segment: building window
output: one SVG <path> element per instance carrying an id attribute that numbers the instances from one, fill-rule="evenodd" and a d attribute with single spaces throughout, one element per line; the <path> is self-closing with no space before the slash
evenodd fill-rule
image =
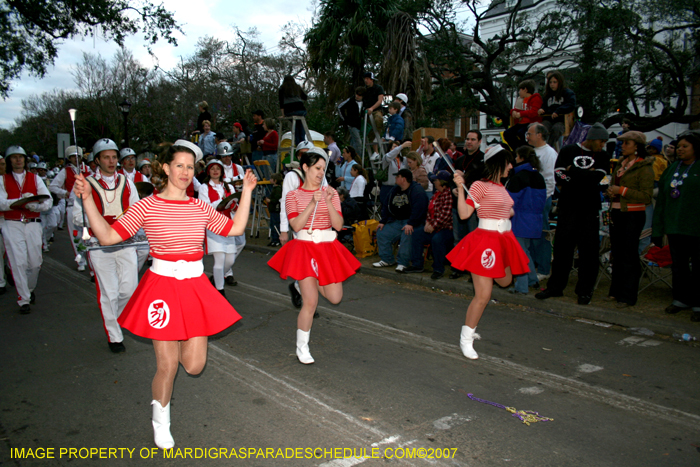
<path id="1" fill-rule="evenodd" d="M 472 115 L 471 119 L 471 123 L 470 127 L 473 129 L 479 129 L 479 119 L 480 121 L 479 115 L 480 114 L 476 113 Z"/>
<path id="2" fill-rule="evenodd" d="M 455 138 L 463 136 L 461 135 L 462 119 L 460 118 L 456 118 L 455 121 L 454 136 Z"/>

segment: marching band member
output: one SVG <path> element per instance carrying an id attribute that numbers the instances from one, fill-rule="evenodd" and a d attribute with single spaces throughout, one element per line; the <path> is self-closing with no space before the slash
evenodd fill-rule
<path id="1" fill-rule="evenodd" d="M 461 330 L 460 347 L 465 357 L 477 360 L 478 355 L 473 348 L 473 341 L 481 338 L 475 331 L 478 323 L 490 299 L 494 280 L 502 287 L 507 287 L 512 281 L 512 276 L 529 272 L 527 256 L 511 231 L 511 218 L 514 213 L 512 207 L 514 202 L 501 182 L 512 168 L 510 153 L 498 144 L 488 149 L 484 156 L 485 178 L 473 183 L 469 191 L 469 198 L 465 199 L 465 189 L 459 189 L 457 208 L 461 219 L 468 219 L 477 209 L 479 220 L 479 227 L 467 235 L 446 257 L 457 270 L 472 272 L 475 294 L 468 308 L 464 325 Z M 455 173 L 454 180 L 458 188 L 465 183 L 464 178 Z"/>
<path id="2" fill-rule="evenodd" d="M 64 167 L 52 181 L 49 187 L 50 191 L 66 201 L 65 217 L 71 243 L 78 264 L 77 271 L 85 271 L 86 261 L 83 255 L 78 255 L 78 246 L 83 244 L 80 236 L 73 224 L 73 217 L 72 213 L 75 197 L 72 191 L 76 177 L 80 170 L 78 167 L 78 160 L 82 159 L 83 149 L 76 146 L 68 146 L 65 151 L 65 157 L 67 161 L 66 167 Z M 85 168 L 84 175 L 89 175 Z"/>
<path id="3" fill-rule="evenodd" d="M 190 375 L 200 374 L 206 363 L 208 336 L 221 332 L 239 320 L 240 316 L 225 298 L 215 291 L 203 271 L 202 257 L 205 229 L 217 234 L 235 236 L 244 234 L 250 210 L 251 194 L 258 180 L 249 170 L 246 174 L 239 208 L 233 220 L 223 215 L 201 200 L 191 198 L 185 193 L 194 176 L 195 164 L 203 157 L 200 148 L 189 141 L 177 140 L 153 165 L 153 178 L 160 193 L 142 199 L 130 208 L 125 215 L 111 225 L 100 215 L 91 195 L 91 185 L 80 176 L 74 189 L 84 200 L 84 206 L 94 233 L 102 245 L 113 245 L 131 237 L 143 226 L 149 241 L 154 264 L 145 274 L 119 319 L 120 324 L 135 334 L 152 340 L 156 356 L 157 370 L 152 385 L 152 419 L 155 443 L 159 448 L 168 449 L 175 445 L 170 431 L 170 401 L 174 381 L 180 363 Z"/>
<path id="4" fill-rule="evenodd" d="M 52 194 L 52 207 L 48 210 L 40 213 L 40 217 L 42 225 L 43 252 L 49 252 L 49 241 L 53 236 L 58 224 L 58 210 L 55 206 L 57 199 L 55 194 Z M 44 183 L 47 187 L 49 182 L 47 176 L 48 168 L 46 162 L 40 162 L 37 166 L 37 173 Z"/>
<path id="5" fill-rule="evenodd" d="M 145 159 L 138 163 L 138 168 L 143 177 L 145 182 L 150 182 L 151 172 L 151 164 L 150 160 L 146 159 Z"/>
<path id="6" fill-rule="evenodd" d="M 144 177 L 142 173 L 136 170 L 136 154 L 134 150 L 130 148 L 123 148 L 119 154 L 119 161 L 121 168 L 117 172 L 126 176 L 132 183 L 148 181 L 148 179 Z"/>
<path id="7" fill-rule="evenodd" d="M 42 262 L 42 230 L 40 212 L 50 209 L 52 204 L 50 194 L 40 177 L 30 172 L 25 171 L 26 153 L 22 147 L 14 145 L 6 150 L 6 159 L 11 163 L 11 171 L 0 177 L 0 211 L 4 211 L 5 224 L 1 227 L 4 243 L 18 295 L 18 304 L 23 315 L 31 312 L 30 305 L 36 302 L 34 292 Z M 21 199 L 37 195 L 45 195 L 49 198 L 40 202 L 30 202 L 19 208 L 12 208 L 11 205 Z"/>
<path id="8" fill-rule="evenodd" d="M 238 181 L 242 181 L 245 173 L 244 169 L 239 165 L 232 162 L 233 148 L 231 144 L 227 142 L 222 142 L 217 147 L 217 154 L 220 155 L 224 171 L 222 178 L 225 181 L 230 181 L 235 184 Z M 238 284 L 233 275 L 232 268 L 227 269 L 225 269 L 224 279 L 226 284 L 234 286 Z M 245 237 L 244 235 L 239 239 L 237 240 L 235 256 L 238 256 L 245 246 Z"/>
<path id="9" fill-rule="evenodd" d="M 282 279 L 290 277 L 298 280 L 303 303 L 297 319 L 297 357 L 302 364 L 310 364 L 314 362 L 309 350 L 310 331 L 318 301 L 319 292 L 334 305 L 340 303 L 343 293 L 342 282 L 355 273 L 360 266 L 360 262 L 338 241 L 336 231 L 342 230 L 343 222 L 339 197 L 335 190 L 324 185 L 327 156 L 321 149 L 313 148 L 301 156 L 300 164 L 305 176 L 305 181 L 301 187 L 288 193 L 286 199 L 286 210 L 289 225 L 296 234 L 296 238 L 286 243 L 267 264 L 279 272 Z"/>
<path id="10" fill-rule="evenodd" d="M 214 256 L 213 276 L 215 288 L 225 297 L 224 286 L 224 271 L 230 271 L 237 256 L 242 249 L 239 245 L 245 246 L 245 235 L 233 237 L 217 235 L 207 229 L 206 234 L 205 253 Z M 222 200 L 236 192 L 235 188 L 230 184 L 222 180 L 224 166 L 219 160 L 213 159 L 206 165 L 206 172 L 209 178 L 199 188 L 199 199 L 209 204 L 216 210 Z M 238 202 L 234 199 L 221 212 L 228 217 L 233 217 L 238 207 Z"/>
<path id="11" fill-rule="evenodd" d="M 94 249 L 87 254 L 95 277 L 98 301 L 110 350 L 115 353 L 124 352 L 123 333 L 117 321 L 122 311 L 136 288 L 138 281 L 138 262 L 136 248 L 127 246 L 120 249 L 106 250 Z M 102 218 L 110 225 L 114 224 L 118 216 L 140 200 L 135 185 L 122 174 L 115 173 L 119 154 L 117 145 L 110 139 L 100 139 L 94 145 L 92 154 L 98 165 L 95 175 L 85 178 L 91 187 L 92 200 Z M 73 207 L 73 223 L 82 228 L 82 204 L 79 200 Z M 94 232 L 90 231 L 91 236 L 94 237 Z"/>

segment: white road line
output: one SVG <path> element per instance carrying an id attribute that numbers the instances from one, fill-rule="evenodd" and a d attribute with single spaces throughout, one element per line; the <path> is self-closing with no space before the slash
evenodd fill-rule
<path id="1" fill-rule="evenodd" d="M 493 369 L 509 374 L 513 379 L 522 378 L 556 390 L 599 402 L 621 409 L 664 420 L 696 430 L 700 427 L 700 416 L 698 415 L 667 407 L 586 383 L 575 379 L 540 370 L 535 369 L 500 358 L 492 357 L 480 352 L 480 359 L 470 363 L 475 366 L 485 365 Z M 332 324 L 383 338 L 390 341 L 426 350 L 461 361 L 466 362 L 457 344 L 449 344 L 416 334 L 398 329 L 323 306 L 318 306 L 319 310 L 338 319 L 332 321 Z M 289 302 L 289 296 L 239 281 L 239 293 L 259 300 L 259 294 L 277 297 L 284 302 Z M 255 295 L 243 293 L 241 287 L 256 291 Z M 456 334 L 455 341 L 459 340 Z"/>
<path id="2" fill-rule="evenodd" d="M 590 364 L 581 364 L 577 369 L 578 372 L 585 373 L 592 373 L 603 370 L 604 369 L 603 367 Z"/>

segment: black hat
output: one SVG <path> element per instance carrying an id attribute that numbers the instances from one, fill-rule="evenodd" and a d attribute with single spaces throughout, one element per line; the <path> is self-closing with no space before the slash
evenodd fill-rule
<path id="1" fill-rule="evenodd" d="M 373 80 L 374 82 L 375 78 L 375 77 L 373 73 L 371 72 L 367 72 L 362 76 L 365 78 L 369 78 Z"/>

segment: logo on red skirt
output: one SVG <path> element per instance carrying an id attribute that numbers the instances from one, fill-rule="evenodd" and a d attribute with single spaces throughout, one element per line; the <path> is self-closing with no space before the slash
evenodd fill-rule
<path id="1" fill-rule="evenodd" d="M 484 268 L 489 269 L 495 266 L 496 256 L 492 249 L 486 249 L 482 254 L 481 259 L 481 263 Z"/>
<path id="2" fill-rule="evenodd" d="M 167 303 L 161 300 L 156 300 L 149 305 L 148 312 L 148 317 L 149 323 L 153 328 L 157 329 L 161 329 L 167 326 L 169 322 L 170 316 L 170 311 Z"/>
<path id="3" fill-rule="evenodd" d="M 318 265 L 315 259 L 313 257 L 311 260 L 311 266 L 316 276 L 318 277 Z"/>

